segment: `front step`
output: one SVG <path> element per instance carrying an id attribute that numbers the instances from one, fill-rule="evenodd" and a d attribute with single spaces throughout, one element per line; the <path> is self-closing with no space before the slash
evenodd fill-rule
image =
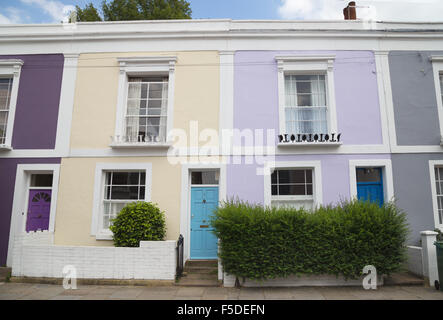
<path id="1" fill-rule="evenodd" d="M 218 260 L 190 260 L 186 262 L 183 275 L 175 285 L 181 286 L 194 287 L 210 287 L 219 286 L 220 284 L 218 280 Z"/>
<path id="2" fill-rule="evenodd" d="M 413 274 L 408 272 L 403 272 L 405 273 L 396 273 L 389 276 L 384 279 L 384 285 L 387 286 L 412 286 L 416 285 L 419 286 L 423 286 L 425 282 L 424 279 Z"/>
<path id="3" fill-rule="evenodd" d="M 12 270 L 11 268 L 1 267 L 0 268 L 0 282 L 5 282 L 10 275 Z"/>

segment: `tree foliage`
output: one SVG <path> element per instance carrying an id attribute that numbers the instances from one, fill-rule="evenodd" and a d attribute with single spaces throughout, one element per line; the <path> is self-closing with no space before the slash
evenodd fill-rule
<path id="1" fill-rule="evenodd" d="M 84 22 L 98 21 L 102 21 L 102 19 L 99 14 L 98 10 L 94 7 L 92 3 L 88 3 L 83 9 L 76 5 L 77 21 Z"/>
<path id="2" fill-rule="evenodd" d="M 185 0 L 104 0 L 101 5 L 101 10 L 103 15 L 103 19 L 92 3 L 87 4 L 83 9 L 76 5 L 77 21 L 121 21 L 144 20 L 156 20 L 179 19 L 190 19 L 192 12 L 189 2 Z"/>

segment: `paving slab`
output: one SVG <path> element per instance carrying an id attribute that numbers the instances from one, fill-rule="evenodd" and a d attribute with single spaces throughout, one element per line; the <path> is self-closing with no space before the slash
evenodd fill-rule
<path id="1" fill-rule="evenodd" d="M 265 299 L 270 300 L 283 300 L 292 299 L 293 297 L 292 290 L 289 288 L 266 288 L 268 289 L 264 289 L 264 293 Z"/>
<path id="2" fill-rule="evenodd" d="M 292 295 L 292 299 L 297 300 L 325 300 L 326 298 L 322 294 L 319 289 L 315 288 L 301 287 L 303 288 L 291 288 L 290 290 Z"/>
<path id="3" fill-rule="evenodd" d="M 264 290 L 261 288 L 241 288 L 239 296 L 240 301 L 241 300 L 264 300 L 265 298 L 264 294 Z"/>
<path id="4" fill-rule="evenodd" d="M 143 288 L 129 288 L 131 289 L 125 288 L 121 288 L 123 289 L 117 290 L 112 294 L 111 294 L 109 298 L 111 299 L 122 300 L 133 300 L 137 298 L 143 291 Z"/>
<path id="5" fill-rule="evenodd" d="M 203 294 L 206 288 L 202 287 L 182 287 L 180 288 L 179 288 L 176 294 L 177 297 L 181 297 L 185 298 L 192 297 L 201 297 Z"/>

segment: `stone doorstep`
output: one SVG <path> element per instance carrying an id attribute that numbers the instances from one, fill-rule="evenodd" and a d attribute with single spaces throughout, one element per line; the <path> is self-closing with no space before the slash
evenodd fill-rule
<path id="1" fill-rule="evenodd" d="M 384 280 L 386 286 L 424 286 L 425 282 L 424 278 L 420 277 L 409 272 L 404 272 L 402 273 L 396 273 L 389 276 L 390 277 L 385 277 L 385 282 Z"/>
<path id="2" fill-rule="evenodd" d="M 174 280 L 151 280 L 117 279 L 77 279 L 77 285 L 101 285 L 120 286 L 145 286 L 149 287 L 160 286 L 174 286 Z M 40 284 L 63 285 L 63 279 L 59 278 L 50 278 L 28 277 L 11 277 L 9 282 L 16 283 L 31 283 Z"/>

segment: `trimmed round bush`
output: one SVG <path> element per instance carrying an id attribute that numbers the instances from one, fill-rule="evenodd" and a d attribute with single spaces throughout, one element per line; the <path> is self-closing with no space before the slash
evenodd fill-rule
<path id="1" fill-rule="evenodd" d="M 119 247 L 139 247 L 140 241 L 160 241 L 164 240 L 166 232 L 164 212 L 159 209 L 157 205 L 149 202 L 133 202 L 126 205 L 112 222 L 110 229 L 113 233 L 114 246 Z"/>

